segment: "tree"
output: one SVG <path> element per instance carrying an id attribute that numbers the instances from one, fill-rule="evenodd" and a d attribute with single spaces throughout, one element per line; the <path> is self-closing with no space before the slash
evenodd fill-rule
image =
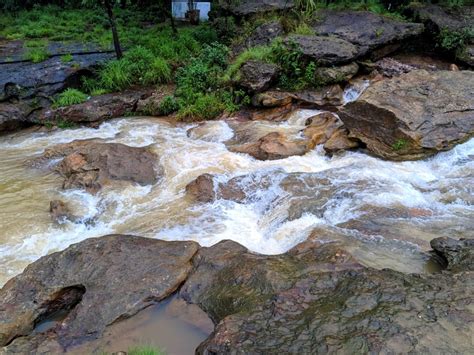
<path id="1" fill-rule="evenodd" d="M 122 58 L 123 54 L 121 47 L 117 29 L 115 18 L 113 11 L 113 8 L 115 4 L 116 0 L 82 0 L 83 4 L 89 5 L 93 5 L 97 1 L 105 8 L 111 28 L 113 40 L 113 43 L 117 59 Z"/>

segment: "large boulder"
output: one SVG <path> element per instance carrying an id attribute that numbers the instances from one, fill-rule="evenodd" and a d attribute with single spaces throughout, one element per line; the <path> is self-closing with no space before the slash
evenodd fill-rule
<path id="1" fill-rule="evenodd" d="M 395 160 L 407 160 L 424 158 L 437 152 L 450 149 L 455 145 L 469 139 L 474 132 L 474 72 L 468 71 L 444 71 L 430 72 L 423 70 L 415 70 L 392 79 L 377 82 L 370 86 L 357 100 L 346 105 L 340 112 L 340 117 L 352 136 L 362 141 L 370 152 L 383 158 Z"/>
<path id="2" fill-rule="evenodd" d="M 344 11 L 324 10 L 317 12 L 317 16 L 312 27 L 317 34 L 321 36 L 335 36 L 346 41 L 351 43 L 356 46 L 358 55 L 364 55 L 369 51 L 380 47 L 398 43 L 410 37 L 419 35 L 423 32 L 424 28 L 422 24 L 398 21 L 381 15 L 366 11 Z"/>
<path id="3" fill-rule="evenodd" d="M 283 41 L 289 46 L 296 46 L 307 59 L 313 60 L 322 65 L 331 65 L 350 62 L 359 56 L 357 47 L 348 41 L 332 36 L 308 35 L 291 35 Z"/>
<path id="4" fill-rule="evenodd" d="M 108 119 L 124 116 L 136 111 L 138 101 L 150 95 L 146 90 L 138 91 L 134 91 L 130 90 L 119 93 L 106 94 L 92 97 L 86 102 L 64 107 L 52 108 L 44 110 L 40 115 L 38 119 L 38 123 L 66 121 L 72 123 L 93 123 L 97 124 Z"/>
<path id="5" fill-rule="evenodd" d="M 12 104 L 8 103 L 0 103 L 0 134 L 16 130 L 22 128 L 27 127 L 29 124 L 26 118 L 25 112 L 17 105 Z"/>
<path id="6" fill-rule="evenodd" d="M 346 82 L 356 75 L 359 70 L 359 67 L 356 62 L 348 64 L 339 66 L 325 67 L 320 67 L 316 68 L 314 77 L 314 81 L 322 85 L 326 85 L 334 83 Z"/>
<path id="7" fill-rule="evenodd" d="M 247 48 L 258 46 L 268 45 L 276 38 L 284 34 L 284 30 L 283 27 L 279 21 L 270 21 L 272 22 L 265 23 L 257 27 L 252 33 L 245 41 L 244 43 Z"/>
<path id="8" fill-rule="evenodd" d="M 279 70 L 277 65 L 266 63 L 258 61 L 248 61 L 241 67 L 239 72 L 240 76 L 239 81 L 239 85 L 246 89 L 250 92 L 260 92 L 269 88 L 272 83 L 276 78 Z"/>
<path id="9" fill-rule="evenodd" d="M 247 16 L 262 13 L 274 11 L 288 10 L 294 7 L 293 0 L 246 0 L 231 2 L 227 1 L 219 0 L 218 5 L 225 10 L 229 11 L 232 14 L 238 16 Z"/>
<path id="10" fill-rule="evenodd" d="M 35 326 L 60 312 L 65 313 L 64 319 L 48 332 L 64 349 L 79 340 L 98 338 L 108 325 L 125 318 L 132 316 L 144 308 L 165 298 L 177 290 L 186 279 L 192 268 L 191 260 L 199 247 L 196 242 L 169 242 L 125 235 L 111 235 L 106 237 L 88 239 L 72 246 L 63 251 L 51 254 L 40 259 L 27 267 L 23 273 L 9 281 L 0 291 L 0 346 L 5 346 L 15 338 L 33 335 Z"/>
<path id="11" fill-rule="evenodd" d="M 104 185 L 108 184 L 111 180 L 130 181 L 143 185 L 154 184 L 160 175 L 160 170 L 157 164 L 157 156 L 146 147 L 132 147 L 117 143 L 104 143 L 93 140 L 80 140 L 69 143 L 61 144 L 46 150 L 44 154 L 35 161 L 34 165 L 39 165 L 45 160 L 63 158 L 55 169 L 64 179 L 63 188 L 83 188 L 92 193 L 96 192 Z"/>

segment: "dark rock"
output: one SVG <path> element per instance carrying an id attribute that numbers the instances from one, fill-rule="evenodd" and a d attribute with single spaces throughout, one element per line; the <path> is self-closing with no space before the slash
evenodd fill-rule
<path id="1" fill-rule="evenodd" d="M 40 259 L 27 267 L 23 273 L 12 279 L 0 290 L 0 347 L 9 344 L 13 339 L 30 335 L 37 324 L 59 311 L 68 312 L 67 316 L 52 330 L 40 337 L 51 336 L 64 348 L 86 338 L 93 339 L 100 336 L 108 325 L 125 318 L 130 317 L 146 307 L 169 296 L 183 283 L 192 269 L 191 260 L 199 247 L 196 242 L 170 242 L 124 235 L 112 235 L 89 239 L 71 246 L 64 251 L 51 254 Z"/>
<path id="2" fill-rule="evenodd" d="M 24 128 L 31 125 L 26 118 L 26 114 L 22 108 L 17 105 L 12 104 L 8 103 L 0 103 L 0 134 Z"/>
<path id="3" fill-rule="evenodd" d="M 64 64 L 58 56 L 50 58 L 40 63 L 22 62 L 8 63 L 0 64 L 0 97 L 6 97 L 5 88 L 6 84 L 13 84 L 18 85 L 21 89 L 21 99 L 42 96 L 50 97 L 67 87 L 80 85 L 80 76 L 85 76 L 92 75 L 93 70 L 100 64 L 112 58 L 113 58 L 113 53 L 96 53 L 80 55 L 74 58 L 74 62 Z"/>
<path id="4" fill-rule="evenodd" d="M 433 250 L 447 262 L 449 270 L 454 272 L 467 271 L 474 271 L 474 239 L 466 239 L 456 240 L 451 238 L 444 237 L 431 240 L 430 244 Z"/>
<path id="5" fill-rule="evenodd" d="M 425 23 L 428 27 L 437 31 L 443 29 L 447 29 L 453 31 L 463 31 L 473 26 L 474 16 L 474 6 L 456 7 L 452 7 L 450 8 L 432 4 L 427 4 L 420 6 L 411 6 L 411 10 L 414 12 L 414 16 L 419 20 Z"/>
<path id="6" fill-rule="evenodd" d="M 246 89 L 251 92 L 260 92 L 269 88 L 272 83 L 276 78 L 278 73 L 278 66 L 271 64 L 261 62 L 257 61 L 248 61 L 240 68 L 240 72 L 239 84 Z"/>
<path id="7" fill-rule="evenodd" d="M 270 44 L 274 39 L 284 34 L 283 27 L 279 21 L 273 21 L 261 25 L 256 28 L 252 33 L 245 41 L 245 47 L 249 48 L 257 46 L 262 46 Z"/>
<path id="8" fill-rule="evenodd" d="M 291 45 L 295 44 L 305 57 L 316 62 L 321 65 L 333 65 L 350 62 L 358 57 L 358 51 L 356 46 L 345 40 L 333 36 L 299 35 L 293 35 L 288 37 L 284 40 L 287 45 Z"/>
<path id="9" fill-rule="evenodd" d="M 357 101 L 347 104 L 339 113 L 340 117 L 351 136 L 362 141 L 370 152 L 386 159 L 399 160 L 419 159 L 434 154 L 439 151 L 451 149 L 455 145 L 468 139 L 474 134 L 474 102 L 472 98 L 474 94 L 474 72 L 466 71 L 445 71 L 429 72 L 422 70 L 416 70 L 389 80 L 379 81 L 370 86 Z"/>
<path id="10" fill-rule="evenodd" d="M 162 102 L 165 97 L 173 94 L 175 88 L 171 84 L 166 86 L 160 86 L 158 90 L 155 91 L 150 95 L 147 93 L 142 94 L 140 99 L 136 104 L 136 111 L 143 114 L 147 115 L 156 116 L 161 116 L 162 114 L 161 109 L 160 111 L 160 106 Z"/>
<path id="11" fill-rule="evenodd" d="M 385 76 L 390 78 L 396 76 L 409 72 L 416 69 L 416 67 L 406 64 L 404 64 L 392 58 L 384 58 L 374 63 L 374 68 L 381 74 Z"/>
<path id="12" fill-rule="evenodd" d="M 332 36 L 336 36 L 357 46 L 357 51 L 358 55 L 364 55 L 370 50 L 391 44 L 399 42 L 407 38 L 421 34 L 424 29 L 422 24 L 397 21 L 381 15 L 366 11 L 342 11 L 325 10 L 317 12 L 317 18 L 313 26 L 314 31 L 319 35 Z"/>
<path id="13" fill-rule="evenodd" d="M 228 150 L 235 152 L 248 154 L 259 160 L 270 160 L 283 159 L 295 155 L 304 155 L 308 150 L 307 144 L 303 141 L 294 141 L 290 140 L 283 134 L 279 132 L 272 132 L 259 139 L 255 142 L 248 143 L 240 145 L 231 146 Z"/>
<path id="14" fill-rule="evenodd" d="M 99 123 L 108 119 L 120 117 L 136 111 L 139 100 L 150 95 L 144 90 L 142 91 L 126 91 L 119 93 L 106 94 L 92 97 L 84 103 L 63 107 L 49 109 L 42 112 L 38 121 L 39 123 L 65 121 L 75 123 Z"/>
<path id="15" fill-rule="evenodd" d="M 255 14 L 260 13 L 283 10 L 288 10 L 293 8 L 294 4 L 292 0 L 244 0 L 236 2 L 231 2 L 219 0 L 218 5 L 228 11 L 234 15 L 239 16 L 246 16 Z"/>
<path id="16" fill-rule="evenodd" d="M 467 46 L 458 53 L 457 54 L 457 59 L 463 62 L 472 67 L 474 67 L 474 44 L 468 44 Z"/>
<path id="17" fill-rule="evenodd" d="M 74 221 L 78 218 L 74 216 L 66 203 L 60 200 L 52 200 L 54 201 L 50 201 L 50 206 L 49 211 L 51 215 L 52 220 L 57 223 L 58 223 L 62 222 L 66 220 Z"/>
<path id="18" fill-rule="evenodd" d="M 74 188 L 78 187 L 83 188 L 91 192 L 96 192 L 104 185 L 110 183 L 111 180 L 118 180 L 135 182 L 142 185 L 152 184 L 156 182 L 161 170 L 155 171 L 155 166 L 157 159 L 155 154 L 145 147 L 131 147 L 117 143 L 103 143 L 92 140 L 83 140 L 59 145 L 45 151 L 42 157 L 36 160 L 35 165 L 47 159 L 65 157 L 57 166 L 56 171 L 65 178 L 63 188 Z"/>
<path id="19" fill-rule="evenodd" d="M 345 82 L 349 81 L 353 77 L 358 73 L 359 67 L 356 63 L 351 63 L 346 65 L 331 67 L 318 67 L 315 72 L 314 80 L 322 85 L 326 85 L 334 83 Z"/>

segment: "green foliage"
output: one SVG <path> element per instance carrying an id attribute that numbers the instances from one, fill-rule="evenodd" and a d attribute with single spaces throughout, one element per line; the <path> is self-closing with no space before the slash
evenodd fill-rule
<path id="1" fill-rule="evenodd" d="M 400 150 L 406 147 L 408 143 L 405 139 L 399 139 L 392 145 L 392 149 L 396 151 Z"/>
<path id="2" fill-rule="evenodd" d="M 237 56 L 234 60 L 229 66 L 226 72 L 225 76 L 226 78 L 236 80 L 238 72 L 241 66 L 246 62 L 250 60 L 255 60 L 265 62 L 272 62 L 273 60 L 272 56 L 273 50 L 271 46 L 258 46 L 247 49 L 243 52 Z"/>
<path id="3" fill-rule="evenodd" d="M 474 28 L 468 29 L 467 28 L 462 30 L 456 31 L 451 30 L 447 28 L 442 28 L 438 36 L 438 45 L 446 50 L 462 50 L 469 41 L 474 38 Z"/>
<path id="4" fill-rule="evenodd" d="M 308 24 L 303 22 L 303 23 L 298 24 L 294 30 L 293 33 L 300 35 L 314 35 L 315 33 L 315 32 Z"/>
<path id="5" fill-rule="evenodd" d="M 25 54 L 25 58 L 26 60 L 30 60 L 34 63 L 38 63 L 44 61 L 48 59 L 50 55 L 49 54 L 45 47 L 32 47 L 34 48 L 29 48 Z"/>
<path id="6" fill-rule="evenodd" d="M 184 104 L 177 114 L 181 118 L 188 118 L 194 120 L 208 120 L 213 119 L 220 115 L 226 108 L 226 107 L 222 100 L 215 94 L 198 94 L 195 99 L 193 103 L 185 105 Z"/>
<path id="7" fill-rule="evenodd" d="M 88 97 L 87 95 L 76 89 L 70 88 L 65 90 L 65 91 L 58 95 L 58 97 L 54 104 L 57 107 L 68 106 L 76 104 L 79 104 L 84 102 L 87 101 Z"/>
<path id="8" fill-rule="evenodd" d="M 74 59 L 73 58 L 72 54 L 65 54 L 61 56 L 61 62 L 66 63 L 70 62 Z"/>
<path id="9" fill-rule="evenodd" d="M 227 67 L 227 63 L 229 52 L 228 47 L 223 44 L 216 42 L 214 42 L 209 45 L 204 45 L 200 55 L 202 62 L 209 66 L 215 65 L 221 68 Z"/>
<path id="10" fill-rule="evenodd" d="M 127 354 L 130 355 L 165 355 L 166 353 L 162 350 L 161 349 L 150 346 L 136 346 L 138 347 L 133 347 L 128 349 Z"/>
<path id="11" fill-rule="evenodd" d="M 105 65 L 99 74 L 99 86 L 109 91 L 119 91 L 128 88 L 133 82 L 133 77 L 131 72 L 129 68 L 128 62 L 124 60 L 112 60 Z"/>
<path id="12" fill-rule="evenodd" d="M 165 116 L 170 115 L 170 114 L 179 110 L 179 105 L 175 97 L 171 96 L 166 96 L 160 104 L 158 110 L 160 114 Z"/>

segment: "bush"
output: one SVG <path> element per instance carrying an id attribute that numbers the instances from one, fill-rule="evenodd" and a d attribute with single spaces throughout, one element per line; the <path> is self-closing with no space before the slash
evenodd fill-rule
<path id="1" fill-rule="evenodd" d="M 229 53 L 228 47 L 223 44 L 215 42 L 210 45 L 204 45 L 204 46 L 200 55 L 200 59 L 207 65 L 211 66 L 215 65 L 224 68 L 227 66 L 227 62 Z"/>
<path id="2" fill-rule="evenodd" d="M 474 36 L 474 29 L 466 29 L 458 31 L 454 31 L 447 28 L 443 28 L 440 32 L 438 36 L 438 45 L 444 49 L 449 51 L 454 50 L 461 50 L 465 47 L 466 43 L 470 41 Z"/>
<path id="3" fill-rule="evenodd" d="M 58 99 L 57 99 L 54 104 L 56 107 L 71 106 L 69 105 L 79 104 L 84 102 L 87 101 L 88 97 L 87 95 L 76 89 L 70 88 L 65 90 L 65 91 L 58 95 Z"/>
<path id="4" fill-rule="evenodd" d="M 220 115 L 225 109 L 225 105 L 216 94 L 207 94 L 203 95 L 198 95 L 194 103 L 183 105 L 182 106 L 178 113 L 178 117 L 182 118 L 186 118 L 196 120 L 208 120 L 213 119 Z"/>
<path id="5" fill-rule="evenodd" d="M 217 81 L 216 76 L 208 66 L 200 60 L 194 60 L 192 63 L 184 67 L 178 69 L 176 79 L 177 88 L 176 92 L 178 96 L 188 102 L 194 101 L 197 96 L 210 90 L 216 86 Z"/>
<path id="6" fill-rule="evenodd" d="M 176 99 L 172 96 L 166 96 L 160 104 L 158 110 L 160 114 L 166 116 L 174 112 L 178 111 L 179 107 L 179 105 Z"/>

